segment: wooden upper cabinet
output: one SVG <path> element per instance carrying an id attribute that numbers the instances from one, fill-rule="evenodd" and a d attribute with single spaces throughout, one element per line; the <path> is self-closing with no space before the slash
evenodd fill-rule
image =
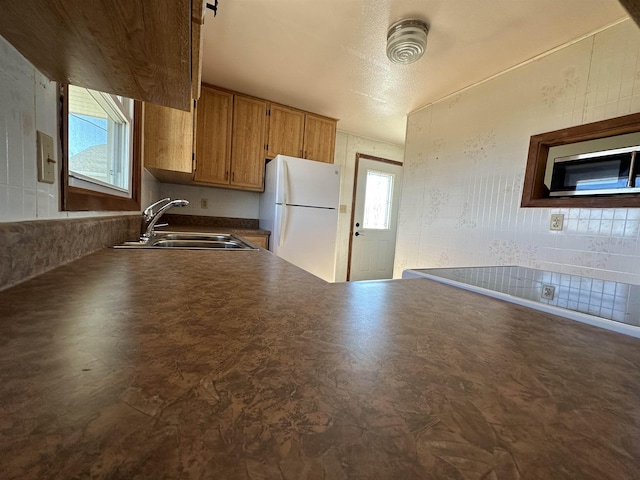
<path id="1" fill-rule="evenodd" d="M 272 104 L 270 106 L 267 158 L 272 158 L 279 154 L 297 157 L 302 157 L 304 125 L 304 112 L 292 109 L 280 105 Z"/>
<path id="2" fill-rule="evenodd" d="M 231 153 L 231 171 L 230 186 L 261 191 L 264 189 L 265 141 L 267 114 L 267 103 L 261 100 L 236 94 L 234 98 L 233 127 L 233 133 Z"/>
<path id="3" fill-rule="evenodd" d="M 152 104 L 144 104 L 143 148 L 144 154 L 144 166 L 161 180 L 171 181 L 165 176 L 171 172 L 183 173 L 185 179 L 191 177 L 192 169 L 193 135 L 193 111 L 188 112 Z"/>
<path id="4" fill-rule="evenodd" d="M 200 99 L 197 101 L 196 110 L 195 159 L 196 168 L 194 176 L 194 181 L 223 185 L 228 185 L 230 172 L 232 124 L 233 112 L 233 94 L 207 87 L 202 87 Z"/>
<path id="5" fill-rule="evenodd" d="M 69 0 L 61 1 L 3 0 L 0 17 L 0 34 L 37 68 L 51 80 L 75 85 L 135 99 L 189 111 L 192 97 L 192 53 L 199 55 L 199 49 L 192 52 L 192 11 L 202 7 L 192 7 L 192 0 L 178 0 L 159 2 L 144 0 L 117 0 L 103 1 Z M 200 42 L 200 34 L 196 32 L 195 38 Z M 193 0 L 194 4 L 203 0 Z"/>
<path id="6" fill-rule="evenodd" d="M 307 113 L 305 117 L 303 154 L 303 158 L 329 163 L 334 163 L 334 157 L 336 130 L 336 120 Z"/>

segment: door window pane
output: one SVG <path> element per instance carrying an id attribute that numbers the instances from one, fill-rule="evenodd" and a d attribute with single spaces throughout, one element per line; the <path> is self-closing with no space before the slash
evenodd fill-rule
<path id="1" fill-rule="evenodd" d="M 372 170 L 367 170 L 363 225 L 364 229 L 371 229 L 388 230 L 390 227 L 391 205 L 394 175 L 383 172 Z"/>
<path id="2" fill-rule="evenodd" d="M 74 86 L 69 86 L 68 147 L 70 176 L 82 183 L 83 188 L 99 189 L 108 188 L 126 192 L 130 190 L 130 163 L 132 102 L 128 99 Z"/>

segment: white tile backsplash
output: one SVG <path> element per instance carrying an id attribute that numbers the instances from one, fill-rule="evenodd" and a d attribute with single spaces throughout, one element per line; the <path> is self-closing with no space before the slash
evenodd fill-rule
<path id="1" fill-rule="evenodd" d="M 634 22 L 626 21 L 574 44 L 409 115 L 408 119 L 405 158 L 408 173 L 404 177 L 402 202 L 394 273 L 398 278 L 404 268 L 416 268 L 513 264 L 630 283 L 640 284 L 640 209 L 571 209 L 519 208 L 530 135 L 640 111 L 640 32 Z M 553 232 L 548 229 L 551 212 L 565 214 L 563 231 Z"/>

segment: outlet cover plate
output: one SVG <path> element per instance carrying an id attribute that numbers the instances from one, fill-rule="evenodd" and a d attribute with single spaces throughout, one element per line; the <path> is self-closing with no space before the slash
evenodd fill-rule
<path id="1" fill-rule="evenodd" d="M 563 227 L 564 214 L 551 214 L 550 225 L 550 230 L 556 231 L 560 231 L 564 228 Z"/>
<path id="2" fill-rule="evenodd" d="M 555 287 L 551 285 L 543 285 L 542 288 L 541 294 L 541 298 L 551 300 L 553 300 L 555 293 Z"/>

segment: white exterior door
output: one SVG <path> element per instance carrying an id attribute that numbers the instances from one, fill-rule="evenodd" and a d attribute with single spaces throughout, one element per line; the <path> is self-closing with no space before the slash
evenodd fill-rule
<path id="1" fill-rule="evenodd" d="M 358 280 L 388 279 L 393 277 L 393 262 L 394 262 L 399 196 L 402 180 L 402 164 L 359 155 L 356 164 L 357 169 L 351 232 L 349 271 L 348 281 Z"/>

